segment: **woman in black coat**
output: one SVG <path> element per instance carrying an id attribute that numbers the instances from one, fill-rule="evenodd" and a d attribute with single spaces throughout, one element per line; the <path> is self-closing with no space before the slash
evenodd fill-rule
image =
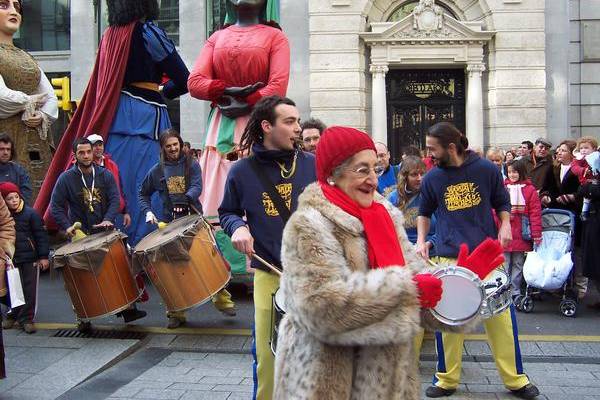
<path id="1" fill-rule="evenodd" d="M 583 222 L 582 243 L 582 256 L 583 274 L 594 282 L 598 291 L 600 291 L 600 263 L 597 261 L 600 260 L 600 246 L 598 246 L 598 239 L 600 236 L 600 183 L 587 183 L 579 188 L 579 196 L 591 199 L 589 218 Z M 591 305 L 591 307 L 600 310 L 600 302 Z"/>

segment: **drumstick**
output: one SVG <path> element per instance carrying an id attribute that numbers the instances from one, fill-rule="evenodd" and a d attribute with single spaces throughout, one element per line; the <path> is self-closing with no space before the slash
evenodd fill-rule
<path id="1" fill-rule="evenodd" d="M 273 272 L 280 277 L 282 276 L 282 271 L 278 268 L 268 262 L 259 256 L 255 253 L 252 253 L 252 257 L 254 258 L 270 269 Z"/>
<path id="2" fill-rule="evenodd" d="M 432 266 L 436 268 L 439 268 L 439 265 L 435 263 L 435 262 L 428 258 L 426 261 Z"/>

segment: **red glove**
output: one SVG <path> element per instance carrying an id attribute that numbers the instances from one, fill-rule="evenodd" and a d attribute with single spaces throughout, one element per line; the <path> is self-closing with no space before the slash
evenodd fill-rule
<path id="1" fill-rule="evenodd" d="M 457 265 L 468 269 L 475 273 L 483 280 L 491 272 L 500 265 L 504 263 L 505 259 L 503 253 L 503 248 L 499 241 L 487 237 L 469 256 L 469 250 L 467 244 L 461 244 L 457 261 Z"/>
<path id="2" fill-rule="evenodd" d="M 434 308 L 441 299 L 442 291 L 442 281 L 438 278 L 428 273 L 414 275 L 413 279 L 416 283 L 419 294 L 419 298 L 422 308 Z"/>

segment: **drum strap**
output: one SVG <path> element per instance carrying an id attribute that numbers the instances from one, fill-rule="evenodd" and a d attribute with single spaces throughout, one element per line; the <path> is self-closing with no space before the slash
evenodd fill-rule
<path id="1" fill-rule="evenodd" d="M 280 194 L 276 189 L 275 185 L 269 178 L 262 170 L 260 166 L 256 157 L 252 156 L 249 159 L 249 163 L 251 167 L 254 171 L 256 175 L 259 179 L 264 189 L 272 200 L 274 205 L 283 221 L 285 225 L 290 217 L 291 213 Z"/>

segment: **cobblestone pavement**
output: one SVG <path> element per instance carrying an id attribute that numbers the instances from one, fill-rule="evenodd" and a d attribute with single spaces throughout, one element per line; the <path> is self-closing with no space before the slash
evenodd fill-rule
<path id="1" fill-rule="evenodd" d="M 0 382 L 0 400 L 52 399 L 67 400 L 160 400 L 165 399 L 188 400 L 252 399 L 252 374 L 250 350 L 251 341 L 247 336 L 187 335 L 151 335 L 142 340 L 63 338 L 53 337 L 54 331 L 42 331 L 32 336 L 7 330 L 5 340 L 9 378 Z M 574 337 L 560 342 L 538 341 L 522 341 L 521 346 L 526 370 L 532 381 L 538 385 L 543 394 L 539 399 L 600 400 L 600 342 L 588 336 L 585 342 L 573 342 Z M 462 383 L 453 399 L 514 399 L 512 395 L 504 389 L 493 364 L 487 344 L 479 339 L 465 342 Z M 433 344 L 429 339 L 423 346 L 421 368 L 423 388 L 427 387 L 432 378 L 435 356 Z"/>

